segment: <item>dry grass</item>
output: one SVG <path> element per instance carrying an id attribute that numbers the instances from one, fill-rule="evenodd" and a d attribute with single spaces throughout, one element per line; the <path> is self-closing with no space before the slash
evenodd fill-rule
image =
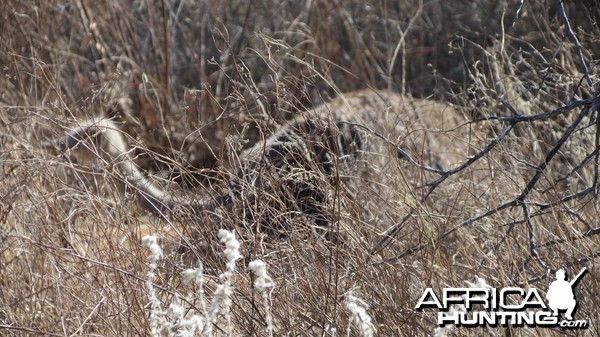
<path id="1" fill-rule="evenodd" d="M 275 285 L 267 297 L 275 336 L 360 335 L 359 327 L 349 324 L 357 305 L 366 309 L 379 336 L 422 336 L 435 331 L 435 312 L 418 312 L 413 309 L 423 289 L 464 286 L 478 276 L 494 287 L 521 286 L 546 290 L 556 269 L 565 268 L 570 277 L 585 266 L 590 271 L 575 289 L 579 307 L 575 317 L 589 319 L 590 329 L 567 332 L 573 335 L 599 335 L 600 309 L 598 264 L 600 223 L 597 176 L 599 143 L 597 73 L 599 8 L 584 1 L 565 8 L 573 36 L 569 35 L 556 2 L 526 3 L 515 20 L 517 5 L 494 1 L 418 2 L 311 1 L 307 2 L 250 1 L 208 2 L 85 1 L 0 4 L 2 78 L 0 87 L 0 329 L 3 335 L 41 335 L 138 336 L 152 333 L 147 283 L 149 252 L 139 244 L 142 236 L 156 233 L 165 254 L 154 271 L 153 288 L 163 306 L 178 302 L 188 316 L 205 313 L 201 304 L 213 298 L 226 264 L 216 232 L 223 228 L 237 231 L 241 256 L 232 279 L 231 315 L 216 318 L 213 334 L 268 336 L 264 295 L 253 290 L 255 279 L 247 264 L 256 258 L 265 262 Z M 47 145 L 77 122 L 99 114 L 117 118 L 130 136 L 137 164 L 153 173 L 175 193 L 218 191 L 235 168 L 235 155 L 267 136 L 282 122 L 342 93 L 365 88 L 379 88 L 452 102 L 456 119 L 468 123 L 441 135 L 428 130 L 425 137 L 442 140 L 411 149 L 423 163 L 460 146 L 459 159 L 440 159 L 444 169 L 470 162 L 470 166 L 440 175 L 426 174 L 405 162 L 370 171 L 371 183 L 337 189 L 330 207 L 334 230 L 343 230 L 343 242 L 333 243 L 306 232 L 306 226 L 291 226 L 281 238 L 258 232 L 236 213 L 180 217 L 165 222 L 143 212 L 112 162 L 92 143 L 86 153 L 56 151 Z M 559 336 L 566 331 L 538 328 L 454 329 L 451 335 Z M 204 261 L 203 299 L 198 295 L 199 285 L 183 283 L 182 273 L 199 262 Z M 422 115 L 425 124 L 440 122 L 429 114 Z M 463 140 L 459 145 L 443 141 L 445 137 Z"/>

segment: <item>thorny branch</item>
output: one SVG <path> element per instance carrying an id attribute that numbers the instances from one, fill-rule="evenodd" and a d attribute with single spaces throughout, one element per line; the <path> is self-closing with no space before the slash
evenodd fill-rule
<path id="1" fill-rule="evenodd" d="M 593 82 L 589 75 L 590 71 L 583 56 L 581 43 L 573 31 L 566 13 L 562 0 L 556 0 L 562 20 L 565 24 L 565 32 L 568 38 L 574 43 L 580 67 L 580 71 L 583 73 L 588 85 L 593 88 Z M 599 194 L 598 188 L 598 184 L 600 173 L 600 154 L 597 154 L 595 158 L 595 168 L 593 185 L 595 186 L 595 194 Z M 600 147 L 600 119 L 596 114 L 596 127 L 595 144 L 596 148 Z M 597 105 L 592 108 L 593 113 L 597 112 Z M 598 94 L 598 87 L 595 94 L 595 98 Z"/>
<path id="2" fill-rule="evenodd" d="M 576 51 L 581 69 L 581 71 L 584 75 L 585 79 L 586 79 L 589 86 L 592 87 L 592 81 L 589 75 L 589 71 L 582 53 L 582 47 L 578 39 L 572 29 L 564 8 L 562 0 L 557 0 L 557 3 L 561 17 L 566 26 L 565 31 L 567 36 L 575 45 Z"/>
<path id="3" fill-rule="evenodd" d="M 547 154 L 544 160 L 537 166 L 536 172 L 534 176 L 529 182 L 525 188 L 522 192 L 517 198 L 518 202 L 520 203 L 524 202 L 526 197 L 533 189 L 539 180 L 542 174 L 545 170 L 552 159 L 558 152 L 560 148 L 569 138 L 573 132 L 582 120 L 585 115 L 589 112 L 590 108 L 586 106 L 580 113 L 575 120 L 567 129 L 563 135 L 557 143 Z"/>
<path id="4" fill-rule="evenodd" d="M 543 214 L 549 209 L 557 205 L 566 203 L 571 200 L 579 199 L 591 194 L 595 190 L 591 187 L 590 187 L 576 193 L 569 195 L 550 203 L 543 203 L 529 202 L 529 205 L 539 209 L 528 216 L 532 219 Z M 571 235 L 567 237 L 533 245 L 533 248 L 538 249 L 553 246 L 560 243 L 576 241 L 589 236 L 600 234 L 600 227 L 593 228 L 576 213 L 568 209 L 567 212 L 577 218 L 583 223 L 587 224 L 587 230 L 579 235 Z M 486 251 L 485 258 L 480 261 L 478 265 L 481 267 L 487 259 L 487 256 L 493 255 L 506 241 L 515 226 L 526 222 L 526 219 L 521 219 L 505 224 L 509 227 L 504 234 L 492 248 Z"/>
<path id="5" fill-rule="evenodd" d="M 495 120 L 507 122 L 509 125 L 482 150 L 470 157 L 466 161 L 455 168 L 450 170 L 436 173 L 440 174 L 439 178 L 424 185 L 430 187 L 430 191 L 425 196 L 422 201 L 428 197 L 434 189 L 450 176 L 457 174 L 473 163 L 492 151 L 514 128 L 516 124 L 526 121 L 535 121 L 547 119 L 569 112 L 579 107 L 583 108 L 558 141 L 547 153 L 543 161 L 537 165 L 536 172 L 519 195 L 513 199 L 464 221 L 442 233 L 439 239 L 443 239 L 462 228 L 473 224 L 480 220 L 493 215 L 508 208 L 520 206 L 524 209 L 525 219 L 511 224 L 504 237 L 499 241 L 503 242 L 516 223 L 527 222 L 530 234 L 529 239 L 530 253 L 544 268 L 548 267 L 539 257 L 537 250 L 541 245 L 535 243 L 532 218 L 536 215 L 541 214 L 542 210 L 557 204 L 582 197 L 589 194 L 596 189 L 596 181 L 594 181 L 593 186 L 580 192 L 567 196 L 555 202 L 547 204 L 530 203 L 529 206 L 538 206 L 538 210 L 531 215 L 525 199 L 535 187 L 548 165 L 564 143 L 568 140 L 586 115 L 593 109 L 597 109 L 598 94 L 596 93 L 593 98 L 585 100 L 576 100 L 567 105 L 551 111 L 532 115 L 524 115 L 516 114 L 510 117 L 500 116 L 487 117 L 474 120 L 467 123 L 474 123 L 485 120 Z M 414 206 L 404 218 L 398 223 L 389 228 L 373 250 L 374 253 L 381 251 L 393 241 L 395 235 L 400 231 L 416 209 Z M 389 262 L 397 260 L 415 253 L 431 245 L 431 242 L 422 242 L 398 255 L 385 259 Z M 590 156 L 598 153 L 599 148 L 596 142 L 596 148 L 583 161 L 589 161 Z M 584 234 L 588 236 L 597 234 L 600 230 L 590 229 Z M 502 243 L 498 243 L 491 251 L 492 252 Z M 575 167 L 578 168 L 585 163 L 581 163 Z"/>

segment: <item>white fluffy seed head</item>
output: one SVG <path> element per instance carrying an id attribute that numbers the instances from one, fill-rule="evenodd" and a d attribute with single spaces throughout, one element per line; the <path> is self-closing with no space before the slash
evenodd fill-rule
<path id="1" fill-rule="evenodd" d="M 174 302 L 169 305 L 169 306 L 167 310 L 167 314 L 171 317 L 175 319 L 182 319 L 184 316 L 185 310 L 179 303 L 175 302 Z"/>
<path id="2" fill-rule="evenodd" d="M 202 285 L 204 280 L 203 271 L 203 267 L 202 263 L 199 263 L 199 267 L 191 269 L 187 269 L 182 273 L 183 275 L 183 283 L 187 285 L 188 284 L 193 281 L 195 284 L 200 286 Z"/>
<path id="3" fill-rule="evenodd" d="M 181 323 L 181 327 L 174 336 L 179 337 L 191 337 L 196 336 L 198 332 L 202 331 L 204 327 L 204 318 L 199 315 L 192 315 L 191 317 L 183 319 Z"/>
<path id="4" fill-rule="evenodd" d="M 232 265 L 234 265 L 236 261 L 242 257 L 239 250 L 241 244 L 237 240 L 233 231 L 223 230 L 225 229 L 219 229 L 218 236 L 221 242 L 225 244 L 224 254 L 228 262 L 228 269 L 232 269 Z"/>
<path id="5" fill-rule="evenodd" d="M 256 279 L 254 283 L 254 289 L 261 292 L 267 288 L 271 288 L 275 285 L 272 279 L 268 274 L 266 269 L 266 265 L 263 261 L 259 260 L 254 260 L 249 263 L 248 267 L 253 271 L 256 276 Z"/>
<path id="6" fill-rule="evenodd" d="M 151 254 L 148 256 L 148 260 L 152 263 L 156 263 L 162 258 L 163 254 L 162 250 L 159 244 L 158 243 L 158 238 L 154 235 L 147 235 L 142 238 L 142 246 L 150 250 Z"/>
<path id="7" fill-rule="evenodd" d="M 473 282 L 465 281 L 470 288 L 490 288 L 492 287 L 488 284 L 487 284 L 486 280 L 476 275 L 475 278 L 475 282 Z"/>
<path id="8" fill-rule="evenodd" d="M 363 337 L 370 337 L 374 336 L 375 332 L 375 328 L 371 320 L 371 318 L 366 311 L 367 306 L 365 302 L 359 298 L 353 295 L 352 292 L 348 292 L 345 296 L 345 304 L 346 308 L 351 314 L 351 321 L 356 321 L 356 324 L 360 332 Z"/>

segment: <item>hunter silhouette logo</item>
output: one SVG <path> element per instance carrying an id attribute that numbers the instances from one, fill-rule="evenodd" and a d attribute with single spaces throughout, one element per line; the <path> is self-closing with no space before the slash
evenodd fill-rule
<path id="1" fill-rule="evenodd" d="M 553 316 L 558 316 L 559 310 L 566 310 L 565 318 L 569 320 L 573 320 L 572 316 L 577 304 L 573 291 L 575 285 L 587 270 L 588 269 L 584 267 L 577 276 L 576 276 L 569 282 L 565 280 L 565 271 L 562 269 L 557 270 L 556 275 L 556 280 L 550 284 L 546 297 L 548 301 L 548 306 L 553 310 Z"/>
<path id="2" fill-rule="evenodd" d="M 443 288 L 439 296 L 432 288 L 426 288 L 414 308 L 419 311 L 429 308 L 434 308 L 438 310 L 438 324 L 441 328 L 446 325 L 469 327 L 497 326 L 534 327 L 563 328 L 567 329 L 587 328 L 590 323 L 586 320 L 574 320 L 573 315 L 577 307 L 577 303 L 573 290 L 588 269 L 584 267 L 571 281 L 567 281 L 565 272 L 562 268 L 556 271 L 556 279 L 550 283 L 545 299 L 537 288 L 506 287 L 502 288 L 493 288 L 485 283 L 472 287 L 450 288 Z M 559 312 L 565 312 L 563 320 L 559 318 Z"/>

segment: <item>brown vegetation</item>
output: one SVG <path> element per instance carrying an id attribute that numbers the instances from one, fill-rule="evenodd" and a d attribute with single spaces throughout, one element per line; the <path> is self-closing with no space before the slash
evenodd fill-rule
<path id="1" fill-rule="evenodd" d="M 203 311 L 193 285 L 183 283 L 181 272 L 203 260 L 207 298 L 213 296 L 225 264 L 216 232 L 222 227 L 236 232 L 241 242 L 242 259 L 234 276 L 230 323 L 220 316 L 213 333 L 223 335 L 228 325 L 235 335 L 267 335 L 265 310 L 247 266 L 252 259 L 265 260 L 275 285 L 268 296 L 275 335 L 326 336 L 345 333 L 351 313 L 343 305 L 349 291 L 364 301 L 379 336 L 422 336 L 436 329 L 436 313 L 413 310 L 424 288 L 462 287 L 479 276 L 493 287 L 524 286 L 546 290 L 556 269 L 565 268 L 569 277 L 585 266 L 590 271 L 577 286 L 578 319 L 588 319 L 592 327 L 572 335 L 597 335 L 600 318 L 598 258 L 600 206 L 597 199 L 599 152 L 597 60 L 600 12 L 592 0 L 561 7 L 559 1 L 512 3 L 504 1 L 401 2 L 328 1 L 201 1 L 9 2 L 0 5 L 2 79 L 0 83 L 0 325 L 2 335 L 150 335 L 146 249 L 139 244 L 142 236 L 156 233 L 166 253 L 151 281 L 162 303 L 180 302 L 190 313 Z M 315 235 L 304 217 L 289 217 L 282 236 L 260 230 L 257 219 L 288 211 L 276 206 L 285 196 L 258 189 L 252 192 L 270 201 L 231 210 L 179 213 L 160 220 L 137 206 L 134 190 L 118 167 L 119 159 L 105 155 L 105 143 L 88 141 L 71 151 L 52 146 L 74 126 L 97 115 L 113 118 L 127 136 L 131 159 L 171 194 L 222 196 L 244 162 L 237 159 L 261 150 L 265 140 L 291 120 L 316 116 L 347 119 L 362 129 L 369 142 L 364 154 L 339 170 L 336 184 L 320 175 L 314 183 L 329 189 L 331 195 L 319 206 L 328 212 L 330 236 Z M 560 335 L 565 331 L 541 328 L 456 329 L 448 333 L 458 335 L 498 334 L 532 336 Z M 397 148 L 409 153 L 413 161 L 395 158 Z M 363 119 L 375 115 L 375 123 Z"/>

